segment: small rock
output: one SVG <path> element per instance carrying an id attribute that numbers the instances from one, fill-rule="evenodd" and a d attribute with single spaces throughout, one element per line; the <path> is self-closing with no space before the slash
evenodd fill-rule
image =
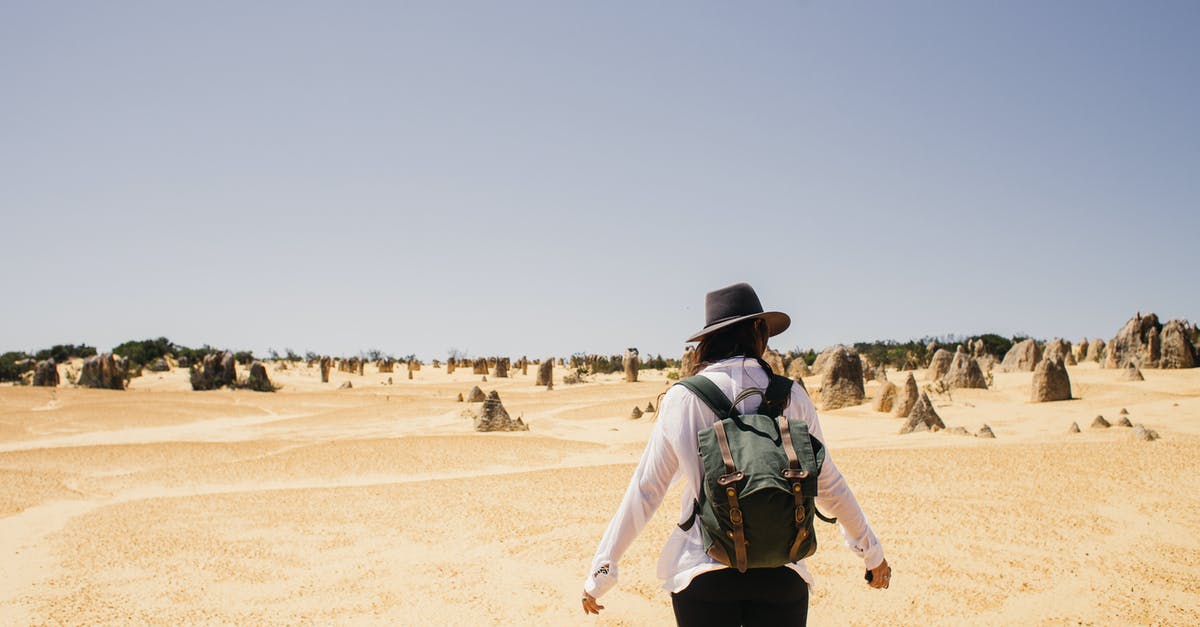
<path id="1" fill-rule="evenodd" d="M 652 402 L 648 402 L 648 403 L 645 410 L 644 409 L 644 413 L 654 413 L 656 410 Z"/>
<path id="2" fill-rule="evenodd" d="M 487 398 L 479 386 L 473 386 L 466 396 L 466 402 L 473 403 L 480 402 L 484 402 Z"/>
<path id="3" fill-rule="evenodd" d="M 635 406 L 631 412 L 630 417 L 632 419 L 639 419 L 643 416 L 643 412 L 639 407 Z"/>
<path id="4" fill-rule="evenodd" d="M 1122 416 L 1117 422 L 1115 426 L 1122 427 L 1133 427 L 1133 425 L 1127 416 Z"/>
<path id="5" fill-rule="evenodd" d="M 995 435 L 991 428 L 986 424 L 984 424 L 977 433 L 975 437 L 980 438 L 995 439 Z"/>
<path id="6" fill-rule="evenodd" d="M 1101 415 L 1097 415 L 1094 419 L 1091 425 L 1091 428 L 1108 428 L 1112 425 Z"/>
<path id="7" fill-rule="evenodd" d="M 1139 424 L 1134 426 L 1131 433 L 1134 439 L 1140 441 L 1152 441 L 1160 438 L 1156 431 L 1146 428 L 1143 424 Z"/>
<path id="8" fill-rule="evenodd" d="M 352 389 L 353 387 L 352 382 L 348 380 L 339 386 L 339 389 Z"/>
<path id="9" fill-rule="evenodd" d="M 1129 413 L 1127 409 L 1126 408 L 1122 408 L 1119 413 L 1121 415 L 1129 415 Z"/>
<path id="10" fill-rule="evenodd" d="M 457 402 L 464 402 L 464 397 L 462 393 L 459 393 L 457 397 Z"/>
<path id="11" fill-rule="evenodd" d="M 1068 430 L 1068 433 L 1073 434 L 1082 432 L 1077 422 L 1073 422 Z"/>
<path id="12" fill-rule="evenodd" d="M 961 426 L 955 426 L 957 427 L 948 428 L 946 431 L 947 434 L 954 435 L 965 436 L 969 436 L 970 434 L 968 430 Z"/>

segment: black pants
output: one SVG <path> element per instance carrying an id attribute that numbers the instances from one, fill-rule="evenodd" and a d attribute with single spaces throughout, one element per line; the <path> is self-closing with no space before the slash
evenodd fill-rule
<path id="1" fill-rule="evenodd" d="M 808 605 L 808 585 L 795 571 L 787 567 L 750 569 L 743 574 L 730 567 L 696 576 L 684 591 L 672 594 L 672 602 L 677 624 L 681 627 L 709 627 L 802 626 L 806 624 Z"/>

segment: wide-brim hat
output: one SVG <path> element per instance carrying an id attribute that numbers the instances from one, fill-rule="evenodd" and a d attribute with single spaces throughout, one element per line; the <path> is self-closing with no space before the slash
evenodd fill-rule
<path id="1" fill-rule="evenodd" d="M 776 311 L 764 311 L 758 296 L 752 287 L 746 283 L 739 283 L 707 293 L 705 300 L 705 327 L 688 338 L 685 342 L 694 342 L 715 332 L 747 320 L 760 319 L 765 321 L 770 336 L 775 336 L 785 331 L 790 325 L 790 318 L 787 314 Z"/>

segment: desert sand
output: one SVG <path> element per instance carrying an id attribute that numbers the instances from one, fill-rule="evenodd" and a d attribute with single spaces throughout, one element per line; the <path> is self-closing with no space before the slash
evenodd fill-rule
<path id="1" fill-rule="evenodd" d="M 402 365 L 392 375 L 333 373 L 329 384 L 304 365 L 270 373 L 283 389 L 273 394 L 238 391 L 191 392 L 183 369 L 136 378 L 125 391 L 0 386 L 0 624 L 127 624 L 672 625 L 669 597 L 654 576 L 656 557 L 679 512 L 677 487 L 624 558 L 621 585 L 601 600 L 607 608 L 599 617 L 583 616 L 578 598 L 596 543 L 620 499 L 652 425 L 653 415 L 630 421 L 630 409 L 655 402 L 669 383 L 661 372 L 644 371 L 639 383 L 624 383 L 617 375 L 566 386 L 557 367 L 553 391 L 534 386 L 534 370 L 502 380 L 426 366 L 409 381 Z M 820 414 L 830 451 L 860 499 L 895 571 L 890 590 L 871 590 L 836 528 L 819 523 L 820 550 L 808 562 L 816 577 L 809 618 L 813 625 L 920 624 L 1195 624 L 1200 612 L 1200 370 L 1145 370 L 1143 382 L 1122 381 L 1119 372 L 1085 364 L 1068 368 L 1077 400 L 1029 404 L 1030 373 L 997 374 L 991 390 L 958 390 L 933 400 L 948 427 L 991 425 L 995 440 L 936 433 L 895 434 L 902 421 L 861 405 Z M 456 396 L 474 385 L 499 392 L 509 413 L 530 425 L 525 433 L 475 433 Z M 1089 429 L 1097 413 L 1115 421 L 1121 409 L 1162 436 L 1155 442 L 1134 441 L 1128 428 Z M 1073 421 L 1084 433 L 1067 434 Z"/>

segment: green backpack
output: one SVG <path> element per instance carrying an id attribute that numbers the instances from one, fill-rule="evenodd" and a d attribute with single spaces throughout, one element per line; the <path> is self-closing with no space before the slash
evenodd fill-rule
<path id="1" fill-rule="evenodd" d="M 699 450 L 704 476 L 691 517 L 678 526 L 687 532 L 698 518 L 705 550 L 715 560 L 744 572 L 749 568 L 778 567 L 813 555 L 818 544 L 813 530 L 814 514 L 829 523 L 837 522 L 816 511 L 817 481 L 825 456 L 823 444 L 810 436 L 804 420 L 789 420 L 781 414 L 789 399 L 792 382 L 789 378 L 772 375 L 765 391 L 754 388 L 746 389 L 731 403 L 714 383 L 698 374 L 678 382 L 701 399 L 717 415 L 713 426 L 699 432 Z M 736 414 L 737 404 L 752 394 L 763 398 L 757 414 Z"/>

